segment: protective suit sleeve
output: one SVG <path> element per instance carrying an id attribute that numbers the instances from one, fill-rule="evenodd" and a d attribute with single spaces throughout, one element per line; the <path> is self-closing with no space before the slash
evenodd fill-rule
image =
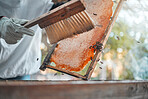
<path id="1" fill-rule="evenodd" d="M 10 44 L 14 44 L 18 42 L 23 36 L 23 34 L 30 35 L 28 36 L 32 36 L 34 35 L 34 31 L 30 29 L 28 29 L 22 26 L 22 24 L 24 24 L 28 22 L 27 20 L 22 19 L 10 18 L 10 19 L 6 17 L 4 17 L 0 19 L 0 37 L 4 39 L 6 42 L 6 43 Z"/>

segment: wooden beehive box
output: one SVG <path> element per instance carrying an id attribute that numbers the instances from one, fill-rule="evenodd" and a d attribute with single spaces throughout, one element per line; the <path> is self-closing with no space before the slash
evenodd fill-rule
<path id="1" fill-rule="evenodd" d="M 105 99 L 148 99 L 148 82 L 146 81 L 1 81 L 0 84 L 0 99 Z"/>

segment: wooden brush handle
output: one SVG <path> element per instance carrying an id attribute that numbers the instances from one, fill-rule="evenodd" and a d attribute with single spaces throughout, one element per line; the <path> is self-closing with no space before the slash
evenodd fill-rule
<path id="1" fill-rule="evenodd" d="M 44 14 L 37 18 L 30 21 L 26 24 L 25 23 L 24 27 L 28 28 L 33 26 L 37 24 L 42 28 L 44 28 L 50 25 L 62 20 L 74 15 L 80 12 L 85 10 L 85 8 L 83 4 L 82 4 L 80 0 L 74 0 L 70 1 L 50 11 L 49 12 Z"/>
<path id="2" fill-rule="evenodd" d="M 29 20 L 26 24 L 22 25 L 26 28 L 29 28 L 35 25 L 39 24 L 37 20 L 35 19 L 30 21 Z"/>

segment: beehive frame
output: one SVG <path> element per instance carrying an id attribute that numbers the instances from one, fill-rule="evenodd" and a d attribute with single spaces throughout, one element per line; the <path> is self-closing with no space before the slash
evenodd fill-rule
<path id="1" fill-rule="evenodd" d="M 101 54 L 101 51 L 97 50 L 96 51 L 96 52 L 89 66 L 85 75 L 77 74 L 79 73 L 69 71 L 64 69 L 58 68 L 50 65 L 50 60 L 51 56 L 54 51 L 55 47 L 56 49 L 57 44 L 57 43 L 53 45 L 51 50 L 49 52 L 45 58 L 43 63 L 40 68 L 41 70 L 45 70 L 47 68 L 57 71 L 68 74 L 69 75 L 79 78 L 83 80 L 88 80 L 90 79 L 93 72 L 96 66 L 97 62 L 97 61 L 99 58 Z M 103 43 L 103 49 L 108 39 L 109 35 L 116 20 L 122 6 L 125 0 L 120 0 L 111 19 L 107 27 L 103 37 L 101 41 L 102 45 Z"/>

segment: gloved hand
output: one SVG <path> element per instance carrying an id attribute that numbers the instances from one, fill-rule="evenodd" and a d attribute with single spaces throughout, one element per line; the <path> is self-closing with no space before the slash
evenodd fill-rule
<path id="1" fill-rule="evenodd" d="M 10 18 L 10 19 L 6 17 L 4 17 L 0 19 L 0 38 L 3 38 L 6 42 L 6 43 L 10 44 L 14 44 L 18 42 L 23 36 L 23 34 L 26 34 L 32 36 L 34 35 L 34 31 L 30 29 L 23 27 L 22 25 L 28 22 L 27 20 L 22 19 Z"/>

